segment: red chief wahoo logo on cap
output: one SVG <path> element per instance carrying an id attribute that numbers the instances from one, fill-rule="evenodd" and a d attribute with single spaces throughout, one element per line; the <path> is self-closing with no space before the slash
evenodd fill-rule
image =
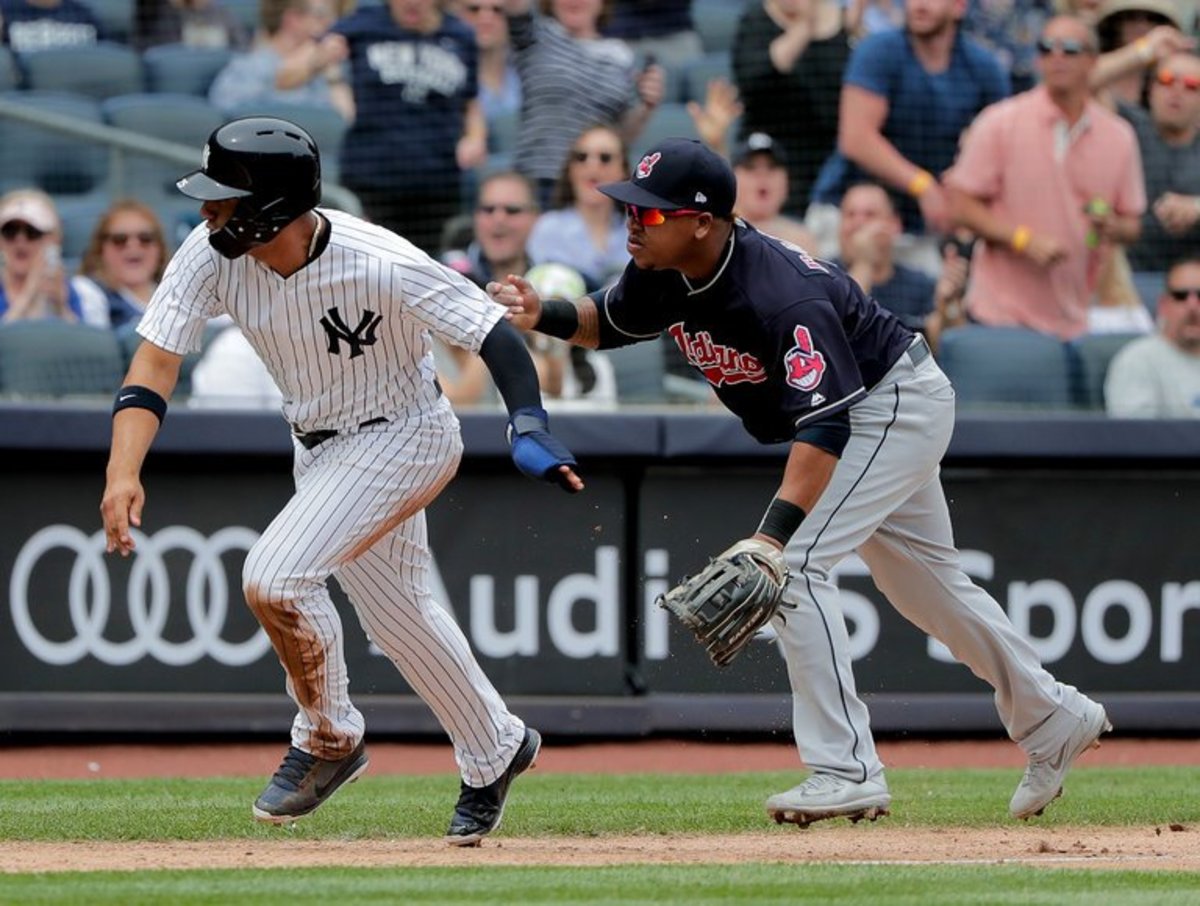
<path id="1" fill-rule="evenodd" d="M 794 331 L 796 345 L 785 355 L 786 383 L 802 391 L 812 391 L 819 384 L 826 368 L 825 357 L 814 349 L 810 333 L 806 327 L 797 326 Z"/>
<path id="2" fill-rule="evenodd" d="M 654 167 L 661 158 L 661 153 L 655 152 L 643 157 L 636 167 L 636 175 L 638 179 L 643 179 L 649 176 L 652 172 Z"/>

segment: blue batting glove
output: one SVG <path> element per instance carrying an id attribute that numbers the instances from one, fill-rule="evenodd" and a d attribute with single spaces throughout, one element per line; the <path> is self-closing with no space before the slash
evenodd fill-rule
<path id="1" fill-rule="evenodd" d="M 542 408 L 525 407 L 517 410 L 511 415 L 506 431 L 506 435 L 511 447 L 511 456 L 518 470 L 531 478 L 559 483 L 567 489 L 572 490 L 558 469 L 565 465 L 575 469 L 577 461 L 566 447 L 549 433 L 547 412 Z"/>

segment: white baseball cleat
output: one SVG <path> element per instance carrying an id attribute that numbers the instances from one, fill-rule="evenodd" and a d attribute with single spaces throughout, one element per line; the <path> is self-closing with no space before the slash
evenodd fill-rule
<path id="1" fill-rule="evenodd" d="M 1080 717 L 1064 741 L 1043 756 L 1031 757 L 1024 775 L 1010 802 L 1010 813 L 1013 818 L 1026 819 L 1041 815 L 1048 804 L 1061 795 L 1064 779 L 1077 758 L 1090 748 L 1098 747 L 1100 735 L 1113 729 L 1102 705 L 1087 700 L 1084 715 Z"/>
<path id="2" fill-rule="evenodd" d="M 878 817 L 888 815 L 891 798 L 882 773 L 863 782 L 857 782 L 827 773 L 814 773 L 801 784 L 787 791 L 770 797 L 766 803 L 767 814 L 778 823 L 793 823 L 803 828 L 819 820 L 844 817 L 855 823 L 863 819 L 875 821 Z"/>

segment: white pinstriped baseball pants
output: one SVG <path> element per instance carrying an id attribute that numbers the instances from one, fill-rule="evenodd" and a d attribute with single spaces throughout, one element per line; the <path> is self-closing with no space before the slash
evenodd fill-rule
<path id="1" fill-rule="evenodd" d="M 906 354 L 864 401 L 851 408 L 852 436 L 823 495 L 785 551 L 793 576 L 785 595 L 784 619 L 774 620 L 793 691 L 793 730 L 801 758 L 811 770 L 834 774 L 860 782 L 883 771 L 871 734 L 867 708 L 856 693 L 847 631 L 831 570 L 856 549 L 868 566 L 876 586 L 908 621 L 946 645 L 957 659 L 994 688 L 996 706 L 1006 731 L 1028 754 L 1043 750 L 1084 707 L 1084 696 L 1072 687 L 1057 682 L 1042 666 L 1032 646 L 1018 634 L 1000 605 L 961 570 L 938 465 L 949 443 L 954 421 L 954 392 L 931 355 L 914 367 Z"/>
<path id="2" fill-rule="evenodd" d="M 364 735 L 364 718 L 351 702 L 340 619 L 325 583 L 336 575 L 368 635 L 395 664 L 407 682 L 431 708 L 450 737 L 461 776 L 472 787 L 494 782 L 512 759 L 524 736 L 524 724 L 510 712 L 478 663 L 451 613 L 431 596 L 428 578 L 431 559 L 423 510 L 453 477 L 462 453 L 458 422 L 444 397 L 431 412 L 395 415 L 391 422 L 340 434 L 309 450 L 296 443 L 294 469 L 296 492 L 249 552 L 242 572 L 246 600 L 269 636 L 287 676 L 287 690 L 299 709 L 292 728 L 292 744 L 321 758 L 333 759 L 346 756 Z"/>

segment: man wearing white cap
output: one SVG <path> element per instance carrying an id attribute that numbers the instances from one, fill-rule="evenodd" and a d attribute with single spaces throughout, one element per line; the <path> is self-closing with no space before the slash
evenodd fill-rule
<path id="1" fill-rule="evenodd" d="M 61 263 L 61 226 L 51 198 L 39 190 L 23 189 L 9 193 L 0 199 L 0 253 L 3 257 L 2 277 L 0 281 L 0 321 L 7 322 L 26 319 L 51 318 L 76 321 L 81 319 L 81 301 L 67 281 Z"/>

